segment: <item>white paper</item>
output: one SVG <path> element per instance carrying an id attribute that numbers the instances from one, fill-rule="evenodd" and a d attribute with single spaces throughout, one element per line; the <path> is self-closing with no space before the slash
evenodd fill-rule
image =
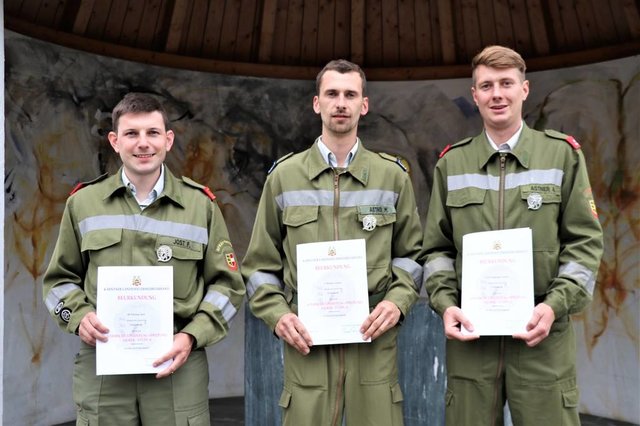
<path id="1" fill-rule="evenodd" d="M 484 335 L 512 335 L 516 333 L 526 332 L 526 324 L 530 320 L 534 305 L 532 238 L 531 228 L 518 228 L 514 229 L 473 233 L 463 236 L 461 309 L 474 326 L 473 334 Z M 470 334 L 463 326 L 462 334 Z"/>
<path id="2" fill-rule="evenodd" d="M 170 360 L 155 368 L 151 363 L 171 349 L 173 340 L 173 266 L 110 266 L 98 268 L 97 283 L 97 306 L 96 313 L 101 322 L 109 329 L 107 342 L 96 341 L 96 375 L 134 374 L 156 373 L 166 368 L 172 362 Z"/>
<path id="3" fill-rule="evenodd" d="M 298 300 L 298 316 L 309 332 L 314 345 L 353 343 L 365 343 L 359 329 L 369 314 L 365 239 L 358 239 L 302 244 L 297 244 Z"/>

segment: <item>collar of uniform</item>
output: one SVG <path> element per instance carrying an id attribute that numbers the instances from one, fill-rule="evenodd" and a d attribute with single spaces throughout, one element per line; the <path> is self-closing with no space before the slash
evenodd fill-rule
<path id="1" fill-rule="evenodd" d="M 523 167 L 528 168 L 530 157 L 530 142 L 532 135 L 531 129 L 523 122 L 522 129 L 518 142 L 511 153 Z M 475 143 L 479 143 L 481 147 L 478 157 L 478 169 L 483 169 L 494 155 L 499 155 L 499 151 L 495 151 L 488 140 L 485 130 L 479 135 L 477 137 Z"/>
<path id="2" fill-rule="evenodd" d="M 367 185 L 369 174 L 369 159 L 368 152 L 364 147 L 361 140 L 358 139 L 358 148 L 350 164 L 346 169 L 346 172 L 353 176 L 356 180 L 360 181 L 363 185 Z M 317 138 L 310 150 L 308 164 L 309 180 L 313 180 L 326 170 L 331 170 L 332 168 L 323 158 L 320 150 L 317 145 L 319 138 Z"/>
<path id="3" fill-rule="evenodd" d="M 165 164 L 164 169 L 165 174 L 164 179 L 164 188 L 162 192 L 158 197 L 159 198 L 165 197 L 184 208 L 184 203 L 180 194 L 177 188 L 179 181 Z M 118 172 L 108 177 L 105 181 L 106 190 L 103 198 L 106 199 L 116 195 L 123 194 L 126 192 L 126 187 L 121 178 L 122 166 L 118 171 Z"/>

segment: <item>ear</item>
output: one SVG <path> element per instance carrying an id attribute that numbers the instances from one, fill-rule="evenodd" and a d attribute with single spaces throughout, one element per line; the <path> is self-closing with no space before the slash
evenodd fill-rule
<path id="1" fill-rule="evenodd" d="M 112 131 L 111 130 L 108 134 L 108 139 L 110 143 L 110 144 L 116 153 L 119 153 L 118 137 L 116 133 Z"/>
<path id="2" fill-rule="evenodd" d="M 363 116 L 367 114 L 368 112 L 368 97 L 363 97 L 363 100 L 361 108 L 360 115 Z"/>
<path id="3" fill-rule="evenodd" d="M 472 97 L 476 106 L 478 105 L 478 101 L 477 99 L 475 87 L 473 87 L 472 85 L 471 90 Z"/>
<path id="4" fill-rule="evenodd" d="M 166 133 L 166 150 L 167 152 L 170 151 L 174 141 L 175 135 L 173 131 L 172 130 L 168 130 Z"/>
<path id="5" fill-rule="evenodd" d="M 527 99 L 529 92 L 529 81 L 527 80 L 525 80 L 522 86 L 524 95 L 523 96 L 523 101 Z"/>
<path id="6" fill-rule="evenodd" d="M 318 114 L 320 113 L 319 98 L 317 95 L 313 97 L 313 108 L 315 113 Z"/>

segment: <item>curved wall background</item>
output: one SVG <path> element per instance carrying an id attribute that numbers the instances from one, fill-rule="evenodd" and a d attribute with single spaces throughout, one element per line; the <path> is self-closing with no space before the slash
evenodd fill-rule
<path id="1" fill-rule="evenodd" d="M 55 328 L 42 303 L 41 280 L 56 238 L 59 220 L 69 191 L 76 183 L 116 169 L 120 163 L 106 141 L 111 109 L 124 93 L 134 90 L 156 93 L 166 101 L 177 137 L 167 163 L 174 173 L 187 175 L 212 187 L 220 202 L 239 258 L 245 253 L 264 177 L 273 160 L 287 153 L 305 149 L 320 132 L 319 121 L 310 107 L 315 82 L 218 75 L 162 68 L 87 54 L 38 41 L 6 31 L 5 126 L 5 212 L 4 423 L 9 424 L 51 425 L 74 418 L 70 377 L 78 339 Z M 554 128 L 574 135 L 581 143 L 590 167 L 590 174 L 607 243 L 594 302 L 577 320 L 582 412 L 640 423 L 639 393 L 640 217 L 640 120 L 640 55 L 624 59 L 581 67 L 528 74 L 532 90 L 524 109 L 526 123 L 537 128 Z M 447 144 L 480 131 L 482 125 L 469 94 L 470 79 L 410 82 L 373 82 L 369 84 L 370 112 L 361 122 L 360 135 L 367 148 L 398 154 L 408 161 L 421 214 L 425 218 L 432 171 L 439 151 Z M 243 395 L 243 351 L 244 321 L 242 314 L 234 320 L 230 336 L 209 350 L 211 369 L 210 396 L 215 397 Z"/>

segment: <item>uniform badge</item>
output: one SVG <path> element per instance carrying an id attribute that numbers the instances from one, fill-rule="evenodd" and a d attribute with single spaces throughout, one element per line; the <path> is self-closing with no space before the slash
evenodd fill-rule
<path id="1" fill-rule="evenodd" d="M 58 315 L 64 306 L 64 302 L 60 301 L 55 307 L 54 309 L 54 313 L 57 315 Z"/>
<path id="2" fill-rule="evenodd" d="M 64 322 L 68 323 L 70 319 L 71 315 L 71 311 L 69 308 L 65 308 L 60 311 L 60 317 Z"/>
<path id="3" fill-rule="evenodd" d="M 172 257 L 172 248 L 166 245 L 162 245 L 158 247 L 156 252 L 157 256 L 157 260 L 161 262 L 168 262 Z"/>
<path id="4" fill-rule="evenodd" d="M 539 210 L 542 205 L 542 196 L 538 193 L 532 193 L 527 197 L 528 209 L 533 210 Z"/>
<path id="5" fill-rule="evenodd" d="M 238 265 L 234 253 L 226 253 L 225 256 L 226 262 L 230 270 L 235 271 L 238 269 Z"/>
<path id="6" fill-rule="evenodd" d="M 368 215 L 364 216 L 362 221 L 363 225 L 363 230 L 368 231 L 373 231 L 376 227 L 377 224 L 377 220 L 375 216 L 371 215 Z"/>

